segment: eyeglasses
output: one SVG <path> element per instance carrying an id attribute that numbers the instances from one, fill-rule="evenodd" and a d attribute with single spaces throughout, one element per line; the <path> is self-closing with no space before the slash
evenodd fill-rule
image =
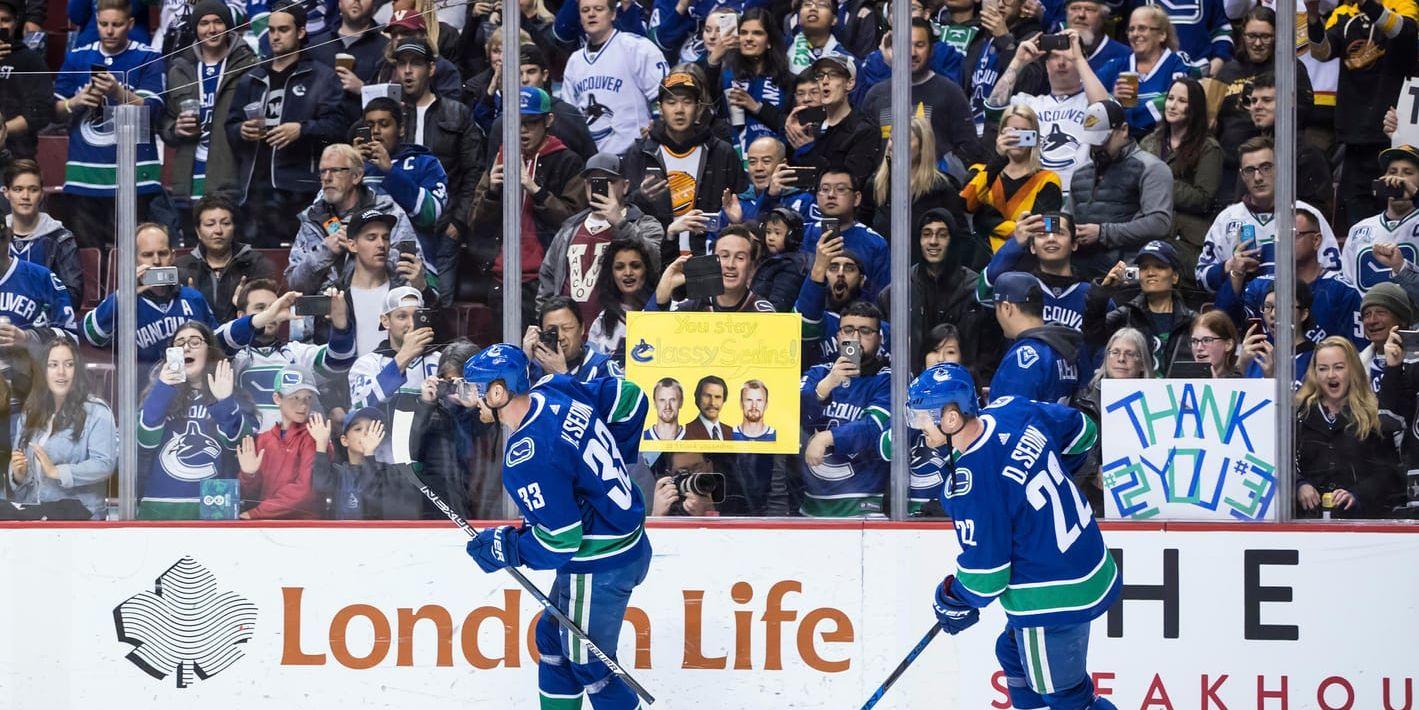
<path id="1" fill-rule="evenodd" d="M 172 342 L 172 347 L 186 348 L 190 347 L 197 348 L 206 346 L 206 341 L 200 336 L 195 335 L 184 339 L 174 339 Z"/>
<path id="2" fill-rule="evenodd" d="M 1276 311 L 1276 307 L 1274 303 L 1265 303 L 1261 308 L 1262 312 L 1267 313 L 1273 313 Z"/>
<path id="3" fill-rule="evenodd" d="M 353 169 L 352 168 L 346 167 L 334 167 L 330 168 L 319 168 L 319 175 L 322 177 L 349 172 Z"/>
<path id="4" fill-rule="evenodd" d="M 1144 33 L 1152 31 L 1157 31 L 1162 32 L 1161 28 L 1149 26 L 1139 25 L 1137 26 L 1131 26 L 1127 28 L 1127 33 Z"/>
<path id="5" fill-rule="evenodd" d="M 802 8 L 815 8 L 832 10 L 832 3 L 827 0 L 806 0 L 800 4 Z"/>
<path id="6" fill-rule="evenodd" d="M 1137 360 L 1141 359 L 1141 355 L 1135 351 L 1116 348 L 1107 349 L 1107 357 L 1129 361 Z"/>
<path id="7" fill-rule="evenodd" d="M 1320 236 L 1324 233 L 1318 230 L 1307 230 L 1303 231 L 1297 231 L 1297 238 L 1307 238 L 1311 237 Z"/>
<path id="8" fill-rule="evenodd" d="M 856 335 L 863 336 L 870 336 L 875 335 L 881 331 L 877 328 L 863 326 L 859 327 L 849 326 L 840 326 L 839 331 L 842 335 L 852 336 Z"/>
<path id="9" fill-rule="evenodd" d="M 1275 40 L 1275 34 L 1253 33 L 1244 33 L 1243 37 L 1249 42 L 1262 43 L 1269 43 Z"/>
<path id="10" fill-rule="evenodd" d="M 851 185 L 822 185 L 817 190 L 818 194 L 829 195 L 827 194 L 846 195 L 850 194 L 855 191 Z"/>
<path id="11" fill-rule="evenodd" d="M 1251 166 L 1241 169 L 1241 173 L 1244 177 L 1251 178 L 1255 176 L 1259 173 L 1263 176 L 1269 176 L 1273 174 L 1275 167 L 1273 163 L 1264 163 L 1257 166 Z"/>
<path id="12" fill-rule="evenodd" d="M 1192 347 L 1205 347 L 1210 346 L 1215 342 L 1223 340 L 1223 338 L 1212 336 L 1203 336 L 1205 337 L 1191 338 L 1189 341 Z"/>

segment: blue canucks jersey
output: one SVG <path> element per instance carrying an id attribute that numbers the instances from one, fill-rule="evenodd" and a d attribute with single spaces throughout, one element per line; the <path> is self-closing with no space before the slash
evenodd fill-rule
<path id="1" fill-rule="evenodd" d="M 802 350 L 804 365 L 809 366 L 825 363 L 832 364 L 838 357 L 838 342 L 836 337 L 841 319 L 840 313 L 825 309 L 827 289 L 825 284 L 805 278 L 794 308 L 803 318 Z M 890 323 L 881 320 L 881 342 L 878 352 L 884 356 L 890 351 Z"/>
<path id="2" fill-rule="evenodd" d="M 516 430 L 508 435 L 502 472 L 504 487 L 519 507 L 526 522 L 514 538 L 524 566 L 581 573 L 612 569 L 636 560 L 650 542 L 643 531 L 646 510 L 642 493 L 630 480 L 626 462 L 635 460 L 649 403 L 636 384 L 617 378 L 604 378 L 583 384 L 561 374 L 542 378 L 531 390 L 531 408 Z"/>
<path id="3" fill-rule="evenodd" d="M 1091 282 L 1081 278 L 1071 285 L 1062 287 L 1052 287 L 1037 277 L 1039 272 L 1034 272 L 1044 296 L 1043 321 L 1062 324 L 1082 332 L 1086 300 L 1092 287 Z M 993 284 L 1004 274 L 1014 270 L 1019 261 L 1027 252 L 1014 238 L 1005 241 L 978 277 L 977 298 L 981 303 L 988 304 L 993 301 Z"/>
<path id="4" fill-rule="evenodd" d="M 891 369 L 885 366 L 874 374 L 851 378 L 832 391 L 827 402 L 820 401 L 815 391 L 818 384 L 830 371 L 832 365 L 820 364 L 809 369 L 802 377 L 800 413 L 803 427 L 812 432 L 832 430 L 834 437 L 833 450 L 819 466 L 807 468 L 804 477 L 805 497 L 801 508 L 804 515 L 819 517 L 840 517 L 882 512 L 888 474 L 888 456 L 880 447 L 882 433 L 890 428 L 891 394 L 890 389 Z"/>
<path id="5" fill-rule="evenodd" d="M 58 277 L 42 266 L 28 261 L 12 258 L 3 276 L 0 276 L 0 314 L 8 318 L 17 327 L 48 331 L 45 336 L 59 336 L 77 342 L 77 322 L 68 291 Z"/>
<path id="6" fill-rule="evenodd" d="M 953 521 L 962 551 L 958 557 L 954 595 L 980 608 L 999 598 L 1012 627 L 1035 627 L 1085 623 L 1103 614 L 1118 596 L 1121 586 L 1120 574 L 1103 540 L 1088 503 L 1071 480 L 1071 473 L 1084 461 L 1097 436 L 1097 428 L 1087 416 L 1068 407 L 1013 398 L 997 400 L 981 411 L 982 432 L 966 450 L 954 453 L 955 468 L 943 470 L 942 504 Z"/>
<path id="7" fill-rule="evenodd" d="M 1132 72 L 1140 74 L 1137 92 L 1137 103 L 1134 107 L 1125 109 L 1125 115 L 1135 137 L 1144 135 L 1152 130 L 1162 118 L 1166 95 L 1174 79 L 1181 76 L 1197 77 L 1197 68 L 1189 63 L 1189 58 L 1184 54 L 1166 48 L 1150 72 L 1144 74 L 1137 69 L 1135 56 L 1131 54 L 1105 65 L 1097 75 L 1106 90 L 1112 91 L 1121 72 Z"/>
<path id="8" fill-rule="evenodd" d="M 1031 333 L 1044 329 L 1035 329 L 1018 338 L 1006 352 L 991 381 L 989 394 L 992 401 L 1005 397 L 1019 397 L 1036 401 L 1064 404 L 1069 401 L 1079 386 L 1077 358 L 1062 353 L 1044 339 L 1031 337 Z"/>
<path id="9" fill-rule="evenodd" d="M 1311 322 L 1315 325 L 1304 334 L 1315 344 L 1330 336 L 1348 337 L 1361 351 L 1370 343 L 1364 336 L 1360 318 L 1362 294 L 1338 273 L 1330 272 L 1323 274 L 1309 285 L 1312 293 Z M 1265 298 L 1274 281 L 1274 274 L 1254 277 L 1245 284 L 1240 302 L 1232 290 L 1230 279 L 1224 280 L 1217 293 L 1216 307 L 1232 316 L 1235 323 L 1242 324 L 1248 318 L 1261 318 Z"/>
<path id="10" fill-rule="evenodd" d="M 876 298 L 878 292 L 891 283 L 890 268 L 890 249 L 885 238 L 863 224 L 855 222 L 841 229 L 844 249 L 860 258 L 863 262 L 866 279 L 862 289 L 862 299 L 870 301 Z M 822 234 L 821 217 L 819 221 L 806 225 L 800 249 L 811 255 L 815 253 L 817 244 Z"/>
<path id="11" fill-rule="evenodd" d="M 155 124 L 164 105 L 165 75 L 163 58 L 151 46 L 130 40 L 128 47 L 116 56 L 105 55 L 99 42 L 76 47 L 68 53 L 54 85 L 55 99 L 61 101 L 72 98 L 90 81 L 90 66 L 103 65 L 121 83 L 142 99 Z M 105 197 L 114 197 L 116 188 L 116 135 L 113 121 L 106 119 L 103 110 L 89 110 L 79 107 L 70 124 L 64 191 L 71 194 Z M 155 141 L 146 141 L 137 145 L 137 190 L 140 195 L 154 193 L 162 189 L 159 182 L 161 169 Z"/>
<path id="12" fill-rule="evenodd" d="M 245 316 L 219 326 L 209 306 L 200 292 L 184 285 L 173 300 L 162 303 L 141 295 L 137 298 L 137 357 L 141 363 L 152 363 L 163 359 L 165 349 L 170 346 L 172 338 L 181 327 L 190 321 L 202 322 L 215 330 L 220 344 L 226 352 L 233 353 L 250 342 L 255 330 L 251 327 L 252 316 Z M 112 293 L 84 317 L 82 333 L 84 340 L 95 347 L 106 348 L 111 344 L 116 326 L 117 306 L 117 293 Z"/>
<path id="13" fill-rule="evenodd" d="M 1230 59 L 1233 55 L 1232 29 L 1222 0 L 1147 0 L 1146 4 L 1157 5 L 1166 11 L 1177 36 L 1180 51 L 1199 65 L 1213 58 Z M 1130 4 L 1135 7 L 1146 3 L 1136 2 Z M 1105 87 L 1112 90 L 1112 83 Z"/>

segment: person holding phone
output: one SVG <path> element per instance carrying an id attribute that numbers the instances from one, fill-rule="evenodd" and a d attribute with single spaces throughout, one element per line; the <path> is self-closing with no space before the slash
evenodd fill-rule
<path id="1" fill-rule="evenodd" d="M 1277 354 L 1275 348 L 1274 335 L 1278 330 L 1274 282 L 1270 282 L 1266 293 L 1260 322 L 1251 321 L 1243 336 L 1237 366 L 1247 378 L 1274 378 Z M 1295 289 L 1295 312 L 1292 319 L 1295 348 L 1293 356 L 1294 370 L 1293 391 L 1300 387 L 1315 353 L 1316 342 L 1304 336 L 1312 326 L 1310 310 L 1314 302 L 1311 290 L 1304 282 L 1297 282 Z"/>
<path id="2" fill-rule="evenodd" d="M 1023 270 L 1033 256 L 1033 266 L 1026 271 L 1038 280 L 1043 290 L 1047 320 L 1064 324 L 1083 331 L 1089 294 L 1095 283 L 1075 272 L 1072 260 L 1077 246 L 1072 215 L 1061 213 L 1037 213 L 1024 216 L 1016 222 L 1012 238 L 999 249 L 981 273 L 977 289 L 984 296 L 988 297 L 997 281 L 1006 273 Z"/>
<path id="3" fill-rule="evenodd" d="M 802 114 L 811 107 L 799 105 L 789 114 L 785 128 L 789 144 L 795 151 L 795 164 L 814 166 L 825 172 L 833 168 L 843 168 L 859 183 L 867 179 L 880 162 L 883 140 L 882 131 L 852 104 L 851 95 L 856 86 L 857 68 L 855 58 L 838 54 L 828 54 L 813 62 L 810 68 L 818 82 L 823 118 L 811 135 L 805 129 Z"/>
<path id="4" fill-rule="evenodd" d="M 536 298 L 524 300 L 524 308 L 539 308 L 555 297 L 566 296 L 576 303 L 583 323 L 589 322 L 599 312 L 594 294 L 603 254 L 613 241 L 628 240 L 637 242 L 658 255 L 663 253 L 665 232 L 661 223 L 628 198 L 630 183 L 625 177 L 627 173 L 619 156 L 608 153 L 599 153 L 587 163 L 576 183 L 583 192 L 583 198 L 588 206 L 565 220 L 552 239 L 538 269 Z M 540 320 L 534 316 L 530 321 Z"/>
<path id="5" fill-rule="evenodd" d="M 128 0 L 97 0 L 95 16 L 99 36 L 76 45 L 66 56 L 53 88 L 55 118 L 70 125 L 64 189 L 70 226 L 83 247 L 100 247 L 113 245 L 117 175 L 117 158 L 113 124 L 104 119 L 104 106 L 124 104 L 143 106 L 153 124 L 158 125 L 163 107 L 164 76 L 162 55 L 140 41 L 129 42 L 134 25 L 134 5 Z M 150 203 L 163 191 L 159 181 L 160 164 L 155 140 L 137 145 L 137 219 L 147 219 Z"/>
<path id="6" fill-rule="evenodd" d="M 182 325 L 163 345 L 182 349 L 182 366 L 176 370 L 165 367 L 154 368 L 153 379 L 142 397 L 137 438 L 139 448 L 151 452 L 150 465 L 139 477 L 138 519 L 195 520 L 199 515 L 201 481 L 216 478 L 235 478 L 239 469 L 234 455 L 239 442 L 251 431 L 253 423 L 238 404 L 233 370 L 218 343 L 218 335 L 202 322 L 194 321 Z"/>
<path id="7" fill-rule="evenodd" d="M 425 301 L 420 291 L 408 286 L 400 286 L 389 291 L 383 301 L 379 322 L 389 336 L 374 350 L 359 357 L 351 368 L 349 374 L 351 409 L 386 405 L 390 400 L 400 397 L 416 397 L 421 393 L 424 379 L 437 376 L 441 352 L 433 347 L 435 333 L 432 327 L 420 327 L 416 321 L 417 312 L 425 309 Z M 376 460 L 385 463 L 393 462 L 391 446 L 387 440 L 376 453 Z"/>
<path id="8" fill-rule="evenodd" d="M 1358 221 L 1350 230 L 1342 257 L 1343 270 L 1362 293 L 1380 282 L 1395 280 L 1400 273 L 1414 272 L 1414 263 L 1419 262 L 1419 210 L 1415 196 L 1419 193 L 1419 148 L 1406 144 L 1380 152 L 1382 174 L 1371 183 L 1375 200 L 1383 199 L 1384 209 L 1379 213 Z"/>
<path id="9" fill-rule="evenodd" d="M 684 254 L 671 262 L 665 269 L 656 288 L 655 295 L 646 305 L 646 311 L 758 312 L 763 313 L 775 313 L 773 305 L 753 292 L 749 286 L 762 258 L 761 245 L 754 237 L 752 231 L 742 225 L 732 225 L 724 230 L 716 241 L 712 257 L 719 268 L 720 294 L 713 296 L 673 300 L 673 294 L 687 283 L 686 265 L 692 257 Z"/>
<path id="10" fill-rule="evenodd" d="M 965 211 L 973 215 L 973 223 L 980 239 L 989 244 L 989 254 L 998 254 L 1017 232 L 1017 219 L 1021 214 L 1057 213 L 1063 206 L 1063 186 L 1060 175 L 1043 165 L 1041 143 L 1057 140 L 1073 141 L 1072 137 L 1062 133 L 1060 138 L 1044 132 L 1034 109 L 1024 104 L 1012 104 L 1001 112 L 995 143 L 997 156 L 987 164 L 973 166 L 970 180 L 960 192 Z M 1034 145 L 1021 145 L 1021 137 L 1034 134 Z"/>
<path id="11" fill-rule="evenodd" d="M 26 4 L 25 0 L 0 0 L 0 65 L 10 69 L 0 74 L 0 129 L 0 150 L 8 149 L 14 158 L 33 158 L 36 154 L 39 131 L 54 121 L 54 79 L 42 53 L 24 44 Z"/>
<path id="12" fill-rule="evenodd" d="M 815 168 L 789 165 L 786 146 L 782 139 L 772 136 L 762 136 L 747 146 L 746 161 L 748 182 L 746 188 L 735 195 L 727 187 L 721 197 L 722 207 L 721 217 L 726 225 L 748 223 L 773 209 L 781 207 L 793 210 L 801 216 L 811 214 L 815 201 L 816 178 L 805 186 L 804 179 L 813 175 Z"/>
<path id="13" fill-rule="evenodd" d="M 875 298 L 877 293 L 890 283 L 890 251 L 885 238 L 869 227 L 857 222 L 856 215 L 861 199 L 858 181 L 844 168 L 831 168 L 822 172 L 817 189 L 817 202 L 821 218 L 818 222 L 805 224 L 804 237 L 799 249 L 813 254 L 819 241 L 837 235 L 843 237 L 845 249 L 854 254 L 862 261 L 867 280 L 863 287 L 862 299 L 869 300 Z"/>

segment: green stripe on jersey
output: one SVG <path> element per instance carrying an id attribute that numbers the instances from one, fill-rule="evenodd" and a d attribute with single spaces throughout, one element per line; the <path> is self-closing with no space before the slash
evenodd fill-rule
<path id="1" fill-rule="evenodd" d="M 65 179 L 66 185 L 71 183 L 81 186 L 99 189 L 116 187 L 117 179 L 116 175 L 117 169 L 115 165 L 106 165 L 78 164 L 71 162 L 66 165 Z M 136 169 L 136 182 L 157 184 L 161 176 L 161 165 L 156 161 L 138 162 Z"/>
<path id="2" fill-rule="evenodd" d="M 1084 453 L 1094 445 L 1097 439 L 1097 426 L 1089 416 L 1080 413 L 1078 416 L 1083 420 L 1084 424 L 1077 436 L 1068 446 L 1064 452 L 1065 455 L 1074 455 Z"/>
<path id="3" fill-rule="evenodd" d="M 631 416 L 639 405 L 642 395 L 642 391 L 635 383 L 623 378 L 620 382 L 617 398 L 610 418 L 610 422 L 622 422 Z"/>
<path id="4" fill-rule="evenodd" d="M 1086 609 L 1102 600 L 1109 592 L 1117 575 L 1118 571 L 1111 554 L 1105 550 L 1099 563 L 1089 574 L 1077 579 L 1038 583 L 1029 583 L 1008 586 L 1001 598 L 1002 607 L 1011 615 L 1035 615 Z"/>
<path id="5" fill-rule="evenodd" d="M 1008 562 L 994 569 L 978 570 L 966 568 L 958 568 L 956 578 L 964 588 L 976 595 L 982 597 L 995 597 L 1007 589 L 1011 573 L 1011 567 Z"/>
<path id="6" fill-rule="evenodd" d="M 880 429 L 886 430 L 890 428 L 890 416 L 888 411 L 880 407 L 872 406 L 867 409 L 865 413 L 868 418 L 874 421 Z"/>
<path id="7" fill-rule="evenodd" d="M 565 553 L 577 551 L 582 544 L 582 528 L 579 520 L 567 526 L 557 530 L 549 530 L 540 525 L 533 525 L 532 532 L 534 539 L 545 548 L 554 553 Z"/>
<path id="8" fill-rule="evenodd" d="M 855 517 L 883 512 L 884 496 L 878 495 L 858 495 L 829 498 L 805 496 L 799 511 L 805 516 L 828 518 Z"/>
<path id="9" fill-rule="evenodd" d="M 549 694 L 544 691 L 539 691 L 539 706 L 540 710 L 580 710 L 583 703 L 583 694 L 579 694 L 570 696 Z"/>
<path id="10" fill-rule="evenodd" d="M 578 549 L 573 556 L 573 561 L 580 562 L 602 559 L 613 556 L 632 547 L 640 540 L 644 533 L 643 524 L 632 532 L 622 535 L 584 536 Z"/>

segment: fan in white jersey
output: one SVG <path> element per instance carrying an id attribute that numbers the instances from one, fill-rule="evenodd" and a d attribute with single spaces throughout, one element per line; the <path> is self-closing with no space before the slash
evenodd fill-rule
<path id="1" fill-rule="evenodd" d="M 1092 70 L 1080 46 L 1078 34 L 1070 34 L 1071 49 L 1042 52 L 1038 47 L 1038 37 L 1020 44 L 1009 66 L 997 81 L 985 105 L 988 116 L 994 121 L 1009 104 L 1029 106 L 1035 112 L 1040 125 L 1037 137 L 1042 167 L 1058 174 L 1066 191 L 1075 168 L 1089 156 L 1083 140 L 1083 117 L 1089 104 L 1107 99 L 1109 94 Z M 1047 56 L 1043 64 L 1047 75 L 1049 92 L 1042 95 L 1016 93 L 1012 96 L 1021 73 L 1028 73 L 1040 56 Z"/>
<path id="2" fill-rule="evenodd" d="M 1383 151 L 1379 159 L 1385 171 L 1375 186 L 1378 195 L 1386 194 L 1386 210 L 1357 223 L 1350 229 L 1342 257 L 1343 274 L 1363 293 L 1378 284 L 1392 281 L 1393 275 L 1392 266 L 1398 265 L 1398 258 L 1384 259 L 1375 254 L 1374 246 L 1378 244 L 1395 244 L 1406 263 L 1419 264 L 1419 211 L 1415 204 L 1415 196 L 1419 189 L 1419 150 L 1412 146 L 1404 145 Z"/>
<path id="3" fill-rule="evenodd" d="M 613 26 L 618 6 L 617 0 L 579 0 L 582 27 L 586 34 L 585 44 L 568 59 L 563 77 L 562 99 L 578 107 L 583 114 L 599 152 L 624 153 L 652 120 L 650 102 L 657 98 L 660 83 L 669 70 L 661 51 L 645 37 L 618 31 Z"/>

